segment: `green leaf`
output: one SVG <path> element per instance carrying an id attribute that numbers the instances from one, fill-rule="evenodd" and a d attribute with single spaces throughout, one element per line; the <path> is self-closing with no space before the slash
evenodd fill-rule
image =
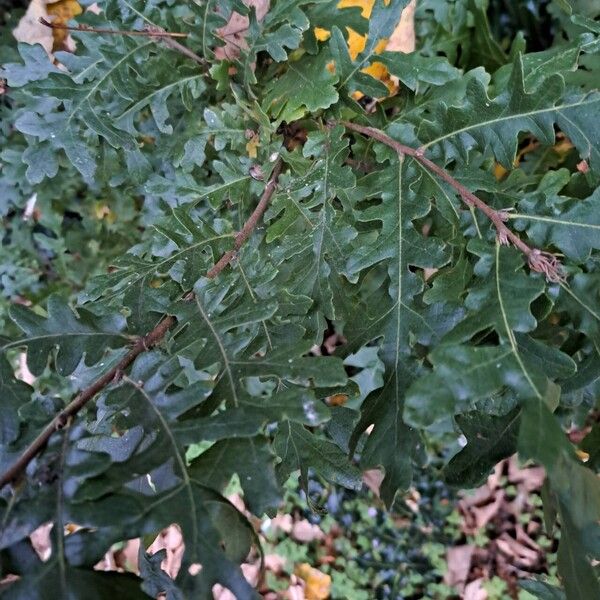
<path id="1" fill-rule="evenodd" d="M 79 308 L 76 312 L 58 296 L 50 296 L 47 307 L 48 314 L 47 319 L 22 306 L 11 306 L 11 318 L 25 335 L 18 339 L 3 346 L 5 350 L 11 347 L 25 347 L 27 351 L 27 363 L 30 370 L 35 376 L 41 374 L 46 366 L 49 354 L 56 348 L 56 369 L 62 375 L 70 375 L 84 356 L 86 365 L 93 365 L 100 361 L 106 348 L 117 348 L 127 343 L 128 338 L 123 332 L 124 320 L 119 314 L 99 319 L 87 310 Z"/>
<path id="2" fill-rule="evenodd" d="M 490 97 L 483 82 L 475 78 L 469 80 L 466 91 L 466 96 L 458 106 L 441 107 L 435 118 L 435 122 L 426 122 L 420 129 L 420 137 L 425 141 L 423 148 L 428 148 L 441 144 L 448 159 L 456 155 L 465 157 L 466 150 L 476 145 L 483 150 L 489 149 L 500 163 L 507 168 L 511 169 L 516 154 L 518 133 L 523 131 L 532 133 L 542 144 L 551 145 L 555 139 L 553 126 L 555 122 L 570 137 L 583 158 L 588 158 L 596 166 L 600 158 L 588 134 L 595 131 L 593 115 L 600 100 L 600 94 L 595 93 L 581 96 L 565 95 L 563 79 L 558 75 L 551 75 L 536 89 L 529 92 L 525 90 L 522 59 L 519 55 L 514 64 L 512 75 L 504 91 L 495 97 Z"/>
<path id="3" fill-rule="evenodd" d="M 156 596 L 162 593 L 166 593 L 169 600 L 183 600 L 184 596 L 173 581 L 161 568 L 161 563 L 166 557 L 166 549 L 159 550 L 152 555 L 145 553 L 142 545 L 140 545 L 138 560 L 140 575 L 143 579 L 142 590 L 152 596 Z"/>
<path id="4" fill-rule="evenodd" d="M 362 481 L 358 469 L 350 464 L 345 455 L 336 445 L 329 441 L 321 439 L 300 425 L 289 421 L 283 421 L 280 426 L 274 442 L 274 450 L 282 461 L 277 467 L 277 473 L 279 481 L 285 481 L 293 471 L 300 470 L 301 479 L 308 481 L 309 468 L 329 481 L 338 484 L 350 489 L 361 489 Z"/>
<path id="5" fill-rule="evenodd" d="M 477 487 L 484 482 L 495 465 L 501 460 L 513 454 L 516 449 L 519 426 L 520 411 L 518 407 L 506 415 L 499 417 L 482 415 L 476 412 L 464 414 L 456 418 L 457 423 L 467 439 L 467 445 L 449 461 L 444 470 L 444 478 L 451 485 L 458 485 L 462 487 L 472 488 Z"/>
<path id="6" fill-rule="evenodd" d="M 30 82 L 46 78 L 51 73 L 59 73 L 59 69 L 53 64 L 44 48 L 41 44 L 31 44 L 19 43 L 18 46 L 19 53 L 24 62 L 23 66 L 17 63 L 9 63 L 2 65 L 1 75 L 7 80 L 7 84 L 12 87 L 21 87 Z"/>
<path id="7" fill-rule="evenodd" d="M 500 395 L 507 386 L 526 393 L 530 392 L 527 381 L 523 377 L 520 367 L 510 347 L 499 347 L 449 345 L 437 347 L 428 357 L 434 368 L 434 373 L 424 375 L 413 383 L 406 393 L 404 419 L 413 426 L 428 426 L 451 415 L 463 413 L 477 408 L 478 403 L 493 396 Z"/>
<path id="8" fill-rule="evenodd" d="M 396 77 L 411 90 L 416 90 L 420 83 L 441 86 L 459 77 L 462 73 L 450 64 L 445 59 L 436 57 L 424 57 L 415 52 L 407 54 L 400 52 L 385 52 L 377 55 L 377 60 L 386 66 L 390 74 Z"/>
<path id="9" fill-rule="evenodd" d="M 338 95 L 334 85 L 338 78 L 336 74 L 329 71 L 327 67 L 327 56 L 321 52 L 318 56 L 305 59 L 298 63 L 290 63 L 286 72 L 280 77 L 272 82 L 265 100 L 265 109 L 279 121 L 292 121 L 301 117 L 306 113 L 328 108 L 338 100 Z"/>
<path id="10" fill-rule="evenodd" d="M 218 442 L 192 462 L 190 469 L 191 476 L 206 485 L 220 490 L 224 489 L 233 474 L 237 472 L 244 494 L 244 500 L 254 514 L 261 515 L 270 508 L 276 508 L 281 500 L 281 493 L 275 477 L 275 470 L 274 466 L 275 456 L 270 452 L 268 444 L 264 438 L 257 437 L 236 440 L 231 439 Z"/>
<path id="11" fill-rule="evenodd" d="M 492 327 L 508 347 L 519 368 L 521 378 L 528 389 L 527 395 L 542 398 L 544 391 L 524 361 L 514 332 L 525 332 L 533 330 L 536 326 L 536 321 L 530 311 L 531 304 L 543 291 L 543 282 L 538 278 L 528 276 L 520 270 L 522 261 L 516 250 L 503 247 L 497 242 L 493 255 L 485 245 L 474 239 L 468 246 L 469 250 L 481 257 L 475 268 L 475 274 L 484 279 L 471 290 L 465 301 L 466 306 L 473 312 L 462 321 L 445 338 L 448 342 L 465 341 L 486 328 Z"/>
<path id="12" fill-rule="evenodd" d="M 340 127 L 310 134 L 303 150 L 304 157 L 313 159 L 309 170 L 277 195 L 266 215 L 269 225 L 267 232 L 267 241 L 273 244 L 272 256 L 283 275 L 289 279 L 288 288 L 290 292 L 310 297 L 314 302 L 314 308 L 328 318 L 333 319 L 337 318 L 334 308 L 334 297 L 344 294 L 340 274 L 344 269 L 350 241 L 357 236 L 336 201 L 336 197 L 344 197 L 351 192 L 355 182 L 351 169 L 342 164 L 348 155 L 348 141 L 341 136 L 344 130 Z"/>
<path id="13" fill-rule="evenodd" d="M 386 3 L 382 0 L 375 0 L 369 19 L 369 24 L 365 46 L 362 52 L 353 61 L 350 56 L 346 42 L 338 27 L 333 27 L 329 45 L 335 64 L 335 71 L 339 78 L 338 88 L 344 92 L 343 97 L 350 95 L 355 91 L 359 91 L 372 97 L 379 97 L 386 96 L 388 92 L 386 86 L 369 75 L 361 72 L 363 68 L 368 67 L 372 61 L 379 61 L 379 56 L 376 52 L 378 44 L 383 40 L 389 38 L 400 20 L 401 13 L 407 4 L 409 0 L 392 0 Z"/>
<path id="14" fill-rule="evenodd" d="M 140 590 L 140 580 L 135 575 L 128 573 L 105 572 L 79 569 L 66 566 L 62 572 L 56 561 L 51 559 L 50 564 L 46 564 L 37 571 L 29 573 L 19 581 L 9 586 L 3 594 L 4 598 L 11 600 L 20 600 L 37 597 L 42 589 L 57 591 L 61 590 L 68 591 L 68 597 L 74 600 L 100 600 L 112 596 L 122 598 L 126 600 L 144 600 L 148 597 Z"/>
<path id="15" fill-rule="evenodd" d="M 30 399 L 32 390 L 27 384 L 17 380 L 14 376 L 13 370 L 10 364 L 4 357 L 0 357 L 0 394 L 3 399 L 3 408 L 0 412 L 0 445 L 7 446 L 16 440 L 19 436 L 20 421 L 18 414 L 21 407 Z"/>
<path id="16" fill-rule="evenodd" d="M 302 34 L 309 26 L 308 20 L 300 7 L 308 3 L 308 0 L 291 0 L 272 7 L 261 21 L 257 20 L 255 12 L 251 11 L 248 31 L 246 37 L 248 49 L 241 53 L 240 61 L 243 80 L 247 85 L 257 83 L 252 65 L 259 52 L 265 51 L 277 62 L 285 61 L 288 56 L 286 49 L 296 49 L 300 44 Z"/>
<path id="17" fill-rule="evenodd" d="M 579 536 L 567 514 L 561 511 L 561 540 L 558 551 L 557 564 L 559 571 L 563 577 L 567 598 L 575 600 L 582 600 L 598 596 L 600 592 L 600 584 L 597 577 L 586 556 L 586 551 L 579 540 Z"/>
<path id="18" fill-rule="evenodd" d="M 384 467 L 386 474 L 382 487 L 382 497 L 390 506 L 397 489 L 408 487 L 411 479 L 411 455 L 416 452 L 418 440 L 415 431 L 405 425 L 402 419 L 405 389 L 412 378 L 413 365 L 409 358 L 411 350 L 411 339 L 426 342 L 437 335 L 434 321 L 430 322 L 422 313 L 417 299 L 423 288 L 422 280 L 410 270 L 408 266 L 439 267 L 449 260 L 443 245 L 436 237 L 423 238 L 411 222 L 428 214 L 430 207 L 419 199 L 407 183 L 415 177 L 413 161 L 400 162 L 393 157 L 389 169 L 366 177 L 362 182 L 364 199 L 375 198 L 377 202 L 357 213 L 357 218 L 364 222 L 376 221 L 382 225 L 375 238 L 370 232 L 358 237 L 345 269 L 354 280 L 362 270 L 380 262 L 385 265 L 389 280 L 386 299 L 379 299 L 376 311 L 358 316 L 345 332 L 352 347 L 383 337 L 380 356 L 386 366 L 383 387 L 370 395 L 365 402 L 351 447 L 355 446 L 359 434 L 373 423 L 374 427 L 366 442 L 361 461 L 362 468 Z"/>
<path id="19" fill-rule="evenodd" d="M 532 580 L 520 580 L 519 583 L 520 587 L 527 591 L 535 597 L 541 600 L 566 600 L 566 598 L 563 591 L 556 587 L 540 581 Z"/>
<path id="20" fill-rule="evenodd" d="M 596 190 L 591 196 L 583 200 L 570 201 L 555 194 L 546 196 L 546 205 L 531 207 L 532 202 L 523 201 L 522 205 L 526 212 L 510 214 L 510 219 L 517 219 L 515 226 L 520 230 L 525 229 L 529 237 L 539 246 L 548 246 L 553 245 L 560 249 L 567 257 L 576 262 L 583 262 L 588 259 L 592 250 L 599 249 L 600 217 L 600 190 Z"/>

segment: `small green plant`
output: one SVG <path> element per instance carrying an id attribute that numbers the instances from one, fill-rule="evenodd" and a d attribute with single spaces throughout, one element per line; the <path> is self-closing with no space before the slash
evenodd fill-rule
<path id="1" fill-rule="evenodd" d="M 422 0 L 416 12 L 417 51 L 408 54 L 381 50 L 381 41 L 390 37 L 408 0 L 376 0 L 368 20 L 358 8 L 337 9 L 337 1 L 276 0 L 262 18 L 240 1 L 107 0 L 80 16 L 73 32 L 77 52 L 57 51 L 54 63 L 39 44 L 12 46 L 6 34 L 0 101 L 1 207 L 6 229 L 0 254 L 5 333 L 1 342 L 0 491 L 2 575 L 12 575 L 6 598 L 140 598 L 165 593 L 168 598 L 209 598 L 218 583 L 242 599 L 258 597 L 239 567 L 257 540 L 251 524 L 221 493 L 237 474 L 248 509 L 257 516 L 277 510 L 288 478 L 297 472 L 306 491 L 314 475 L 346 488 L 360 489 L 365 469 L 383 469 L 381 496 L 388 508 L 411 483 L 414 467 L 425 465 L 431 445 L 462 443 L 442 471 L 449 485 L 466 488 L 480 484 L 498 461 L 514 453 L 547 468 L 544 512 L 548 526 L 559 525 L 558 571 L 568 600 L 600 598 L 595 561 L 600 560 L 597 398 L 600 369 L 600 126 L 600 31 L 595 3 L 534 2 L 551 27 L 552 44 L 536 49 L 524 33 L 514 32 L 508 43 L 495 38 L 486 13 L 487 1 Z M 92 568 L 114 542 L 152 535 L 173 522 L 180 527 L 186 548 L 178 575 L 172 580 L 160 567 L 163 554 L 140 553 L 140 575 L 100 572 Z M 28 534 L 52 522 L 52 556 L 43 563 L 32 549 Z M 573 425 L 594 427 L 579 449 L 565 434 Z M 559 598 L 563 592 L 538 581 L 525 586 L 541 598 Z M 349 46 L 347 27 L 367 37 L 359 52 Z M 234 11 L 246 26 L 239 35 L 227 30 Z M 386 83 L 363 70 L 376 64 L 387 73 Z M 389 566 L 401 575 L 407 566 L 395 555 Z M 416 570 L 409 572 L 413 588 L 424 584 Z M 26 365 L 30 385 L 14 377 Z M 30 217 L 33 194 L 40 215 Z"/>

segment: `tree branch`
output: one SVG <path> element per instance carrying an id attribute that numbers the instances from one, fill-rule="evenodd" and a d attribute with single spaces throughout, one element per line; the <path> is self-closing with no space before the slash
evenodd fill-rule
<path id="1" fill-rule="evenodd" d="M 30 463 L 46 446 L 51 436 L 57 431 L 69 426 L 72 420 L 77 414 L 95 395 L 111 383 L 116 383 L 122 378 L 125 371 L 139 355 L 147 351 L 162 340 L 176 320 L 172 315 L 165 315 L 154 329 L 137 340 L 129 352 L 113 367 L 80 393 L 63 409 L 55 416 L 29 445 L 12 466 L 7 469 L 0 477 L 0 489 L 9 483 L 18 479 Z M 282 169 L 282 160 L 278 159 L 274 166 L 272 173 L 257 205 L 252 213 L 234 239 L 234 249 L 224 253 L 214 266 L 205 274 L 210 279 L 217 277 L 234 258 L 257 226 L 269 203 L 276 189 L 278 177 Z M 194 293 L 190 292 L 183 297 L 186 301 L 194 298 Z"/>
<path id="2" fill-rule="evenodd" d="M 120 30 L 104 28 L 96 28 L 85 25 L 69 26 L 62 24 L 55 24 L 48 21 L 44 18 L 40 17 L 39 22 L 49 28 L 62 30 L 102 34 L 136 36 L 155 38 L 159 41 L 161 41 L 168 47 L 179 52 L 203 66 L 207 65 L 206 60 L 185 46 L 175 40 L 174 38 L 186 38 L 189 34 L 181 32 L 168 32 L 161 28 L 153 26 L 143 30 Z"/>
<path id="3" fill-rule="evenodd" d="M 488 217 L 496 229 L 498 241 L 502 244 L 507 245 L 512 244 L 526 256 L 530 269 L 544 274 L 549 282 L 559 282 L 564 280 L 561 264 L 553 254 L 531 247 L 527 244 L 505 224 L 506 216 L 502 211 L 495 210 L 474 194 L 454 178 L 445 170 L 424 156 L 423 151 L 401 144 L 378 129 L 344 121 L 340 121 L 346 128 L 369 137 L 392 148 L 400 155 L 408 155 L 415 159 L 428 170 L 443 180 L 456 190 L 465 204 L 470 207 L 475 207 Z"/>

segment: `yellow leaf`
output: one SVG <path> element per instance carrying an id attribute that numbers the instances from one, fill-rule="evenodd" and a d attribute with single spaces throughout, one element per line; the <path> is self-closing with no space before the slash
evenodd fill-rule
<path id="1" fill-rule="evenodd" d="M 60 0 L 47 5 L 47 12 L 49 16 L 53 17 L 52 22 L 53 24 L 66 25 L 69 20 L 83 12 L 79 3 L 75 0 Z M 54 40 L 54 49 L 60 49 L 62 46 L 68 34 L 68 31 L 61 29 L 53 29 L 52 32 Z"/>
<path id="2" fill-rule="evenodd" d="M 557 154 L 563 156 L 569 153 L 574 147 L 572 143 L 568 138 L 564 137 L 564 138 L 559 140 L 554 146 L 553 148 Z"/>
<path id="3" fill-rule="evenodd" d="M 315 27 L 314 30 L 314 34 L 317 40 L 320 41 L 325 41 L 330 38 L 330 33 L 331 32 L 326 29 L 319 27 Z"/>
<path id="4" fill-rule="evenodd" d="M 344 394 L 334 394 L 327 399 L 330 406 L 340 406 L 344 405 L 347 401 L 348 399 L 348 395 Z"/>
<path id="5" fill-rule="evenodd" d="M 116 220 L 116 215 L 107 204 L 101 202 L 97 202 L 94 206 L 94 214 L 97 219 L 100 220 L 104 219 L 108 224 L 113 224 Z"/>
<path id="6" fill-rule="evenodd" d="M 499 180 L 503 179 L 508 172 L 506 168 L 501 165 L 501 164 L 496 162 L 494 166 L 494 174 L 495 178 L 499 181 Z"/>
<path id="7" fill-rule="evenodd" d="M 304 592 L 306 600 L 325 600 L 330 596 L 331 581 L 331 577 L 315 568 L 311 567 L 308 563 L 302 563 L 296 567 L 295 574 L 305 581 L 305 588 Z"/>
<path id="8" fill-rule="evenodd" d="M 340 0 L 336 8 L 344 8 L 357 7 L 362 9 L 361 16 L 367 19 L 370 17 L 375 0 Z"/>
<path id="9" fill-rule="evenodd" d="M 259 134 L 253 134 L 250 138 L 246 145 L 246 150 L 250 158 L 257 158 L 257 149 L 260 144 Z"/>
<path id="10" fill-rule="evenodd" d="M 589 453 L 586 452 L 580 449 L 579 448 L 576 452 L 581 461 L 585 463 L 586 462 L 588 461 L 590 456 Z"/>
<path id="11" fill-rule="evenodd" d="M 348 38 L 348 47 L 350 56 L 353 61 L 356 60 L 357 56 L 364 50 L 366 43 L 367 37 L 360 34 L 349 28 L 347 28 Z"/>
<path id="12" fill-rule="evenodd" d="M 360 70 L 383 82 L 387 87 L 391 95 L 395 93 L 398 89 L 398 85 L 396 81 L 392 80 L 386 67 L 381 63 L 376 62 Z M 350 28 L 346 28 L 347 34 L 348 49 L 351 59 L 354 61 L 365 48 L 367 40 L 367 36 L 358 33 Z M 366 19 L 370 19 L 375 0 L 340 0 L 336 8 L 341 9 L 355 7 L 361 8 L 361 16 Z M 318 41 L 326 41 L 330 36 L 330 32 L 326 29 L 319 27 L 315 27 L 314 32 L 315 36 Z M 384 51 L 388 44 L 388 39 L 382 39 L 378 41 L 374 51 L 378 54 Z M 357 100 L 361 98 L 364 94 L 356 90 L 352 95 Z M 331 68 L 328 64 L 329 71 L 334 73 L 335 67 L 334 62 Z M 386 0 L 386 6 L 390 0 Z"/>

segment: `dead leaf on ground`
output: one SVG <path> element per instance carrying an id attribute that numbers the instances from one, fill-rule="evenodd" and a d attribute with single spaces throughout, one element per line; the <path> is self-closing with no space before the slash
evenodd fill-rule
<path id="1" fill-rule="evenodd" d="M 249 25 L 249 18 L 234 11 L 226 25 L 216 30 L 216 34 L 226 43 L 222 46 L 215 49 L 215 57 L 219 60 L 233 60 L 239 57 L 240 53 L 248 48 L 248 46 L 245 39 Z M 255 8 L 257 20 L 261 21 L 267 13 L 269 8 L 269 0 L 242 0 L 246 6 Z"/>
<path id="2" fill-rule="evenodd" d="M 378 469 L 372 469 L 364 472 L 362 477 L 363 481 L 368 488 L 379 498 L 381 484 L 383 480 L 384 476 L 383 472 Z"/>
<path id="3" fill-rule="evenodd" d="M 51 554 L 51 546 L 50 535 L 53 525 L 52 523 L 47 523 L 34 530 L 29 536 L 34 550 L 42 561 L 47 561 Z"/>
<path id="4" fill-rule="evenodd" d="M 59 0 L 54 2 L 48 2 L 46 9 L 51 22 L 58 25 L 65 25 L 76 16 L 81 14 L 83 10 L 79 3 L 75 0 Z M 67 43 L 67 39 L 69 35 L 69 31 L 62 29 L 52 29 L 51 32 L 54 41 L 53 46 L 53 50 L 59 50 L 64 48 Z"/>
<path id="5" fill-rule="evenodd" d="M 519 468 L 518 459 L 514 456 L 499 463 L 483 485 L 472 493 L 464 493 L 457 506 L 462 518 L 460 527 L 465 536 L 471 536 L 484 530 L 488 541 L 484 547 L 476 547 L 471 557 L 463 598 L 477 599 L 487 597 L 480 583 L 498 575 L 508 584 L 510 598 L 517 597 L 519 579 L 538 575 L 547 572 L 547 547 L 536 542 L 536 537 L 543 533 L 540 515 L 536 514 L 540 490 L 545 478 L 545 471 L 539 467 Z M 523 523 L 523 517 L 530 515 L 529 519 Z"/>
<path id="6" fill-rule="evenodd" d="M 295 572 L 297 576 L 304 580 L 305 584 L 304 595 L 307 600 L 324 600 L 329 597 L 331 585 L 331 577 L 306 563 L 302 563 L 296 567 Z"/>
<path id="7" fill-rule="evenodd" d="M 444 577 L 444 583 L 450 586 L 456 586 L 459 590 L 464 588 L 471 566 L 471 562 L 475 547 L 472 545 L 462 545 L 449 548 L 446 555 L 447 565 L 447 571 Z"/>
<path id="8" fill-rule="evenodd" d="M 166 558 L 161 562 L 161 567 L 168 575 L 174 579 L 177 575 L 181 566 L 182 559 L 185 547 L 182 534 L 178 526 L 174 524 L 163 530 L 147 550 L 148 554 L 153 554 L 162 549 L 166 549 Z"/>
<path id="9" fill-rule="evenodd" d="M 52 51 L 54 41 L 52 30 L 40 23 L 40 17 L 47 17 L 46 3 L 45 0 L 32 0 L 29 5 L 25 14 L 21 19 L 16 27 L 13 31 L 13 35 L 18 41 L 30 44 L 41 44 L 49 55 Z"/>
<path id="10" fill-rule="evenodd" d="M 286 565 L 286 561 L 285 557 L 275 554 L 267 554 L 264 558 L 264 563 L 265 569 L 277 574 L 281 573 Z"/>
<path id="11" fill-rule="evenodd" d="M 323 539 L 325 535 L 321 529 L 316 525 L 311 523 L 305 519 L 295 522 L 292 527 L 291 536 L 298 541 L 305 543 Z"/>
<path id="12" fill-rule="evenodd" d="M 400 21 L 389 39 L 386 48 L 387 51 L 397 51 L 405 53 L 410 53 L 415 50 L 416 44 L 414 21 L 414 15 L 416 7 L 416 0 L 412 0 L 402 12 Z"/>
<path id="13" fill-rule="evenodd" d="M 481 579 L 475 580 L 469 583 L 465 588 L 462 598 L 462 600 L 487 600 L 488 596 L 487 592 L 483 587 L 484 580 L 482 577 Z"/>
<path id="14" fill-rule="evenodd" d="M 285 600 L 305 600 L 304 586 L 299 584 L 294 584 L 289 587 L 285 593 Z"/>

